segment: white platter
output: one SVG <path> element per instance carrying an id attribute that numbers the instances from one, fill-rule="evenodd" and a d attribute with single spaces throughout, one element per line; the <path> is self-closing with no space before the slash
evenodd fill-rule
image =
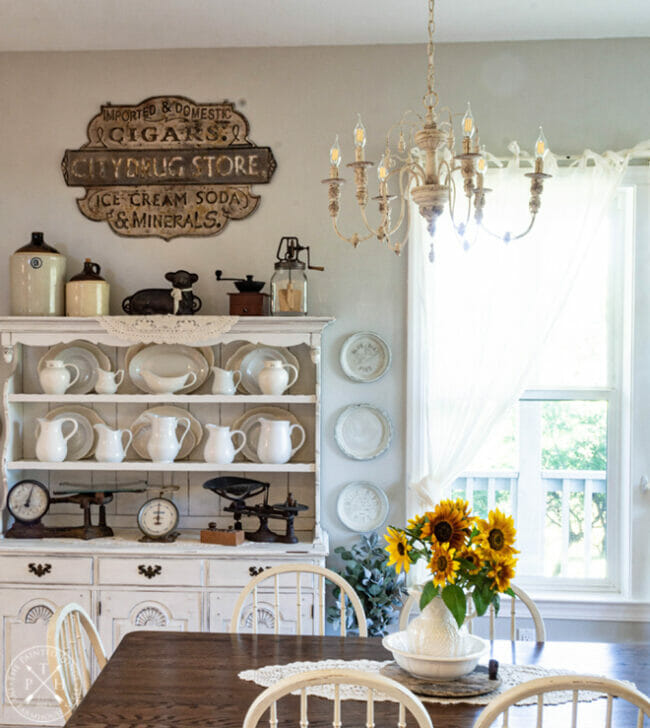
<path id="1" fill-rule="evenodd" d="M 391 352 L 387 343 L 376 333 L 367 331 L 354 334 L 348 337 L 341 348 L 340 357 L 340 364 L 346 376 L 353 381 L 365 383 L 375 382 L 385 375 L 391 365 Z"/>
<path id="2" fill-rule="evenodd" d="M 352 459 L 363 460 L 373 459 L 384 453 L 390 447 L 392 436 L 392 425 L 388 414 L 382 410 L 369 404 L 357 404 L 346 407 L 338 417 L 335 428 L 335 439 L 339 447 L 344 454 Z"/>
<path id="3" fill-rule="evenodd" d="M 163 405 L 150 408 L 137 417 L 129 427 L 133 434 L 133 448 L 142 460 L 150 460 L 147 445 L 151 432 L 151 423 L 145 416 L 145 412 L 150 412 L 161 416 L 186 417 L 190 420 L 190 429 L 183 441 L 176 461 L 187 458 L 200 443 L 203 435 L 202 425 L 188 410 L 173 406 Z M 178 435 L 182 434 L 185 426 L 179 425 Z"/>
<path id="4" fill-rule="evenodd" d="M 382 641 L 383 646 L 392 653 L 395 660 L 400 667 L 407 672 L 417 677 L 434 681 L 445 680 L 452 680 L 472 672 L 487 649 L 486 641 L 475 635 L 464 635 L 470 648 L 466 655 L 458 657 L 434 657 L 410 652 L 408 648 L 407 635 L 406 630 L 386 635 Z"/>
<path id="5" fill-rule="evenodd" d="M 88 394 L 93 390 L 97 380 L 97 367 L 107 370 L 112 370 L 110 358 L 95 345 L 83 340 L 76 340 L 71 342 L 58 344 L 52 347 L 40 360 L 37 367 L 39 372 L 44 368 L 46 362 L 57 359 L 69 364 L 74 364 L 79 370 L 79 378 L 65 393 L 70 394 Z"/>
<path id="6" fill-rule="evenodd" d="M 297 417 L 287 410 L 279 407 L 265 406 L 249 410 L 234 421 L 230 426 L 230 430 L 242 430 L 246 436 L 246 443 L 242 449 L 241 454 L 249 461 L 255 463 L 259 463 L 260 461 L 257 455 L 257 447 L 259 439 L 260 428 L 253 426 L 262 418 L 278 420 L 287 420 L 294 424 L 301 424 Z M 299 455 L 304 446 L 298 451 L 292 460 Z"/>
<path id="7" fill-rule="evenodd" d="M 94 453 L 97 440 L 97 435 L 93 425 L 98 424 L 106 424 L 102 418 L 92 409 L 79 405 L 65 405 L 49 411 L 45 419 L 52 420 L 68 417 L 74 419 L 78 425 L 77 432 L 68 440 L 66 461 L 76 461 L 91 457 Z"/>
<path id="8" fill-rule="evenodd" d="M 225 368 L 232 371 L 237 370 L 241 371 L 241 379 L 238 390 L 253 395 L 262 394 L 258 381 L 258 376 L 264 366 L 264 362 L 268 360 L 276 360 L 286 364 L 291 364 L 296 367 L 299 376 L 300 368 L 297 358 L 285 347 L 278 347 L 259 344 L 247 344 L 242 346 L 228 359 Z M 290 388 L 286 393 L 290 393 Z"/>
<path id="9" fill-rule="evenodd" d="M 343 487 L 337 499 L 337 514 L 344 526 L 353 531 L 360 533 L 366 533 L 374 530 L 382 526 L 388 516 L 389 508 L 388 499 L 384 491 L 372 483 L 364 481 L 354 481 Z"/>
<path id="10" fill-rule="evenodd" d="M 196 375 L 196 381 L 178 390 L 175 394 L 183 394 L 191 392 L 197 389 L 206 381 L 212 365 L 205 354 L 205 348 L 212 352 L 208 346 L 200 349 L 180 344 L 152 344 L 145 346 L 131 347 L 127 352 L 125 360 L 125 367 L 131 380 L 137 388 L 146 393 L 154 393 L 145 381 L 142 375 L 142 369 L 146 369 L 159 376 L 168 377 L 173 377 L 192 372 Z"/>

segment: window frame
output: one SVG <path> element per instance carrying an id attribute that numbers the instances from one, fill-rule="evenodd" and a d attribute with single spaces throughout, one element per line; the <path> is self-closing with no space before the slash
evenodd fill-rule
<path id="1" fill-rule="evenodd" d="M 575 595 L 629 598 L 631 587 L 630 566 L 631 540 L 631 442 L 634 308 L 634 286 L 637 206 L 635 174 L 638 170 L 628 170 L 613 202 L 614 235 L 623 239 L 623 246 L 611 245 L 610 276 L 612 291 L 608 305 L 608 347 L 610 386 L 594 387 L 565 386 L 557 387 L 529 387 L 519 398 L 520 431 L 523 419 L 532 416 L 525 403 L 549 401 L 606 401 L 608 406 L 607 431 L 607 577 L 582 579 L 523 575 L 517 577 L 517 583 L 535 595 L 565 597 Z M 546 512 L 546 492 L 540 487 L 526 499 L 517 486 L 512 494 L 512 507 L 516 525 L 523 523 L 533 508 Z M 521 442 L 518 478 L 539 479 L 542 471 L 533 465 L 533 458 L 522 457 Z M 467 471 L 458 476 L 464 478 L 487 477 L 491 474 Z M 520 527 L 518 537 L 520 549 L 527 549 L 523 540 L 526 533 Z M 543 542 L 544 532 L 530 536 Z"/>

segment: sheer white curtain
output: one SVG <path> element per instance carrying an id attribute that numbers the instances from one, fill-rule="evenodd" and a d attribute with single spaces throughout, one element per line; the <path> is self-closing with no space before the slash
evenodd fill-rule
<path id="1" fill-rule="evenodd" d="M 530 235 L 508 243 L 481 233 L 466 252 L 452 231 L 440 226 L 435 241 L 435 262 L 428 263 L 430 238 L 416 210 L 413 214 L 414 227 L 409 243 L 409 324 L 407 434 L 407 476 L 410 513 L 428 506 L 443 498 L 456 477 L 468 466 L 497 420 L 515 403 L 525 386 L 527 374 L 564 302 L 582 262 L 589 253 L 590 243 L 626 167 L 627 157 L 611 153 L 601 156 L 588 151 L 572 167 L 558 169 L 552 157 L 544 165 L 553 178 L 546 181 L 541 211 Z M 487 196 L 485 226 L 501 233 L 511 229 L 514 235 L 525 223 L 529 183 L 522 173 L 528 170 L 515 163 L 491 173 L 487 185 L 495 190 Z"/>

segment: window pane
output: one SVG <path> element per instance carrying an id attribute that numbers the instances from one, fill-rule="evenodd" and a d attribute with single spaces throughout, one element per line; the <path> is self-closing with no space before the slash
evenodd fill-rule
<path id="1" fill-rule="evenodd" d="M 545 402 L 542 406 L 542 484 L 546 494 L 546 516 L 544 546 L 544 576 L 558 576 L 574 578 L 602 578 L 606 577 L 607 401 L 570 401 L 566 402 Z"/>

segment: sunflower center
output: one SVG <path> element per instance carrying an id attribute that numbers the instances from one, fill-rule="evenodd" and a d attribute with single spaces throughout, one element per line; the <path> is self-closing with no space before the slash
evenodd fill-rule
<path id="1" fill-rule="evenodd" d="M 397 549 L 400 556 L 404 556 L 406 552 L 404 543 L 400 541 L 397 545 Z"/>
<path id="2" fill-rule="evenodd" d="M 437 557 L 437 565 L 438 571 L 446 571 L 448 563 L 447 558 L 442 555 Z"/>
<path id="3" fill-rule="evenodd" d="M 503 532 L 499 529 L 492 529 L 489 534 L 488 541 L 492 549 L 497 550 L 501 550 L 505 543 L 505 538 Z"/>
<path id="4" fill-rule="evenodd" d="M 438 542 L 442 542 L 442 543 L 450 541 L 453 531 L 453 529 L 450 523 L 446 521 L 439 521 L 434 527 L 433 532 Z"/>

